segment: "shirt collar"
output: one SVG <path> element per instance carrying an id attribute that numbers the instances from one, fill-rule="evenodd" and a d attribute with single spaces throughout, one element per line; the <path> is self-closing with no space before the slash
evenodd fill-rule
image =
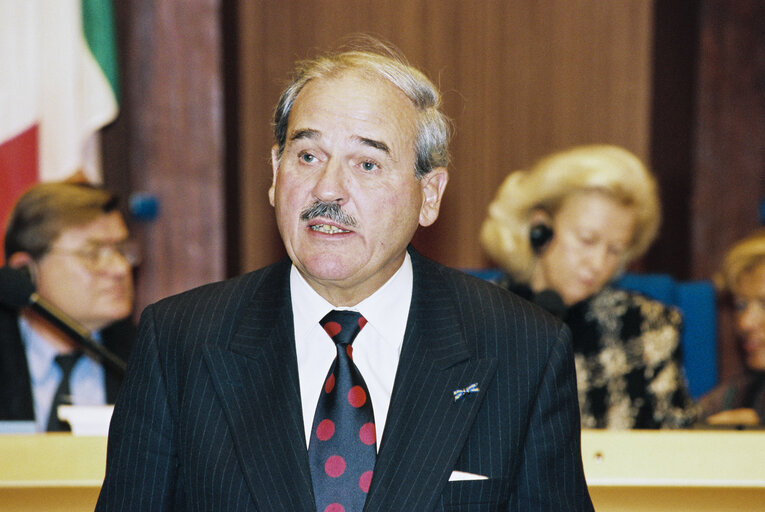
<path id="1" fill-rule="evenodd" d="M 23 315 L 19 315 L 18 319 L 18 323 L 21 339 L 26 351 L 27 359 L 31 378 L 33 383 L 40 382 L 49 377 L 54 368 L 54 360 L 58 353 L 56 349 L 42 337 L 37 332 Z M 102 344 L 102 331 L 94 331 L 91 335 L 91 339 Z"/>
<path id="2" fill-rule="evenodd" d="M 337 309 L 347 309 L 360 312 L 371 326 L 380 333 L 383 338 L 398 345 L 399 349 L 403 341 L 411 300 L 413 285 L 413 270 L 410 256 L 407 251 L 403 263 L 392 277 L 368 298 L 351 308 L 336 308 L 317 293 L 307 282 L 293 264 L 290 275 L 290 285 L 296 338 L 300 338 L 307 335 L 330 310 Z"/>
<path id="3" fill-rule="evenodd" d="M 27 359 L 31 378 L 33 382 L 40 382 L 46 378 L 53 369 L 53 361 L 57 353 L 56 349 L 47 342 L 37 333 L 23 316 L 19 316 L 18 321 L 20 335 L 26 350 Z"/>

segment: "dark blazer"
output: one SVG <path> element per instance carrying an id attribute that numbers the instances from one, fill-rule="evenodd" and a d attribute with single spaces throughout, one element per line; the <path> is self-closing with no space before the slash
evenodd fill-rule
<path id="1" fill-rule="evenodd" d="M 365 510 L 369 512 L 486 511 L 592 511 L 583 473 L 580 450 L 580 431 L 573 358 L 567 328 L 547 314 L 501 288 L 431 262 L 411 250 L 414 274 L 412 303 L 388 414 Z M 315 511 L 302 416 L 289 288 L 289 260 L 240 277 L 193 290 L 148 307 L 143 313 L 138 343 L 110 427 L 106 477 L 96 510 L 295 511 Z M 487 480 L 447 482 L 453 469 L 488 476 Z M 452 391 L 477 383 L 480 391 L 455 400 Z"/>
<path id="2" fill-rule="evenodd" d="M 18 313 L 0 305 L 0 420 L 34 420 L 34 407 L 31 382 L 27 359 L 18 326 Z M 101 332 L 104 346 L 126 361 L 137 337 L 135 326 L 127 319 L 111 325 Z M 107 366 L 105 372 L 106 399 L 109 404 L 116 400 L 122 376 Z"/>

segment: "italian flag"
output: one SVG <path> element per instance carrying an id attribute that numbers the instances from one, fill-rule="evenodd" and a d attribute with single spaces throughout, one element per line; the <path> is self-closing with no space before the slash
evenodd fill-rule
<path id="1" fill-rule="evenodd" d="M 113 12 L 111 0 L 0 0 L 0 221 L 4 226 L 13 203 L 26 188 L 39 181 L 64 180 L 81 171 L 87 180 L 96 183 L 101 183 L 98 130 L 115 119 L 118 109 L 117 70 Z"/>

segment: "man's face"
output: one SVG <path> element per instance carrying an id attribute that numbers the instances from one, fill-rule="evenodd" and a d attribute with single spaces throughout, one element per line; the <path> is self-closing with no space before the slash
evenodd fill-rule
<path id="1" fill-rule="evenodd" d="M 51 245 L 50 250 L 37 263 L 36 281 L 37 293 L 93 332 L 115 321 L 130 316 L 133 304 L 133 287 L 131 267 L 123 255 L 114 249 L 113 245 L 125 241 L 129 235 L 120 212 L 110 212 L 85 225 L 66 228 Z M 89 255 L 101 254 L 97 259 Z"/>
<path id="2" fill-rule="evenodd" d="M 346 73 L 336 78 L 311 80 L 299 93 L 290 115 L 285 146 L 280 162 L 275 148 L 271 151 L 274 179 L 268 195 L 275 208 L 277 223 L 287 251 L 295 266 L 316 291 L 335 306 L 353 305 L 372 294 L 397 270 L 404 259 L 406 248 L 419 224 L 427 227 L 436 220 L 448 173 L 442 168 L 433 170 L 420 180 L 414 176 L 415 160 L 416 110 L 407 97 L 395 87 L 384 81 L 364 78 L 354 73 Z M 317 214 L 300 215 L 316 203 L 338 206 L 343 215 L 334 215 L 325 211 Z"/>
<path id="3" fill-rule="evenodd" d="M 746 365 L 751 369 L 761 371 L 765 370 L 765 264 L 761 264 L 750 271 L 741 274 L 738 280 L 738 292 L 735 297 L 737 328 L 740 336 Z"/>

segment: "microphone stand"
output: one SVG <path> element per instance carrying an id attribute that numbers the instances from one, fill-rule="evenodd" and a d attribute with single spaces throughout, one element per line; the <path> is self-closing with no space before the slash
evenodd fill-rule
<path id="1" fill-rule="evenodd" d="M 126 363 L 115 354 L 90 337 L 90 333 L 81 325 L 68 317 L 65 313 L 51 303 L 40 296 L 34 291 L 29 298 L 30 307 L 39 314 L 75 341 L 83 350 L 86 354 L 100 362 L 110 367 L 121 375 L 124 375 L 126 370 Z"/>

